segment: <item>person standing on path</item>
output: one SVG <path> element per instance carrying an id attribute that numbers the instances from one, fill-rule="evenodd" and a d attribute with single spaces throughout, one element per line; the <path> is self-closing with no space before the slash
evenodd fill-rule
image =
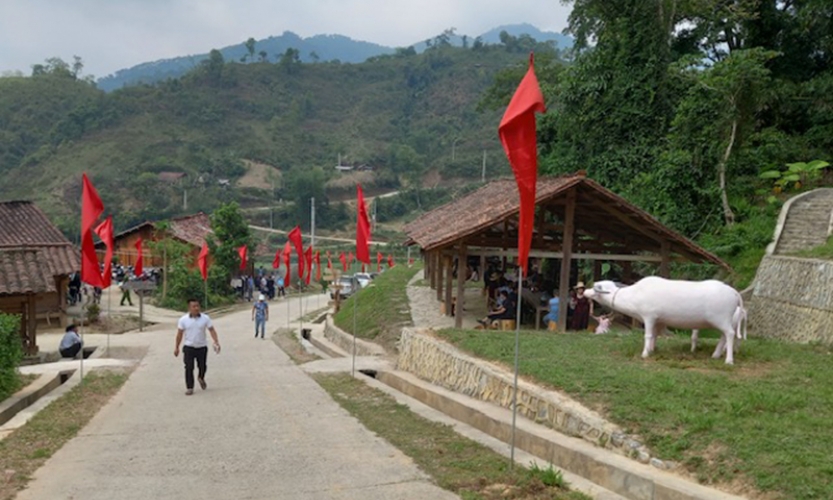
<path id="1" fill-rule="evenodd" d="M 252 320 L 255 321 L 255 339 L 258 335 L 258 331 L 260 331 L 260 335 L 262 339 L 265 338 L 265 329 L 266 321 L 268 321 L 269 311 L 268 304 L 265 300 L 265 296 L 260 293 L 258 300 L 254 305 L 252 309 Z"/>
<path id="2" fill-rule="evenodd" d="M 199 300 L 193 298 L 188 300 L 188 313 L 179 319 L 174 354 L 175 358 L 179 356 L 180 346 L 184 336 L 183 353 L 185 371 L 186 395 L 193 395 L 194 379 L 193 372 L 195 361 L 198 367 L 198 381 L 204 391 L 207 387 L 205 376 L 207 365 L 207 354 L 208 350 L 206 333 L 207 329 L 212 337 L 214 351 L 219 355 L 220 349 L 217 333 L 209 316 L 201 313 Z"/>

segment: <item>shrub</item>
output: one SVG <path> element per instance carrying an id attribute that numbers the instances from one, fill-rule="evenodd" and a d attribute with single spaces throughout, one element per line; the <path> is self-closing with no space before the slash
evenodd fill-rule
<path id="1" fill-rule="evenodd" d="M 97 323 L 100 318 L 101 309 L 99 305 L 95 303 L 93 303 L 87 306 L 87 312 L 86 317 L 89 323 Z"/>
<path id="2" fill-rule="evenodd" d="M 20 317 L 17 315 L 0 314 L 0 400 L 4 399 L 18 389 L 19 381 L 17 367 L 23 356 L 22 344 L 20 336 Z"/>

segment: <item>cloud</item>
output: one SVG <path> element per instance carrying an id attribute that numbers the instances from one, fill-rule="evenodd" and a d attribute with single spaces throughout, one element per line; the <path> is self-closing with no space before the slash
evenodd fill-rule
<path id="1" fill-rule="evenodd" d="M 100 76 L 147 61 L 205 52 L 244 41 L 250 37 L 260 39 L 289 30 L 306 37 L 318 34 L 337 34 L 391 46 L 406 46 L 437 35 L 445 29 L 455 27 L 459 34 L 477 35 L 499 25 L 529 22 L 544 30 L 560 31 L 565 27 L 570 8 L 549 0 L 426 0 L 419 2 L 392 0 L 93 0 L 29 0 L 23 1 L 1 0 L 3 14 L 0 18 L 0 71 L 19 70 L 28 73 L 32 65 L 54 55 L 69 61 L 75 55 L 82 56 L 86 65 L 85 72 Z"/>

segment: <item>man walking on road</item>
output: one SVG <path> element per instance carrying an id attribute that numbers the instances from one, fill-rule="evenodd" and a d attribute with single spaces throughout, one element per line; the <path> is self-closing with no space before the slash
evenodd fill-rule
<path id="1" fill-rule="evenodd" d="M 188 299 L 188 313 L 179 319 L 174 354 L 178 358 L 180 345 L 184 336 L 183 354 L 185 369 L 186 395 L 193 395 L 194 379 L 193 372 L 195 361 L 198 367 L 198 381 L 204 391 L 207 387 L 205 380 L 208 347 L 207 346 L 206 330 L 208 330 L 212 338 L 214 351 L 219 355 L 220 349 L 217 333 L 209 316 L 201 313 L 199 299 Z"/>
<path id="2" fill-rule="evenodd" d="M 269 311 L 268 304 L 265 300 L 265 296 L 260 293 L 258 300 L 254 305 L 252 309 L 252 320 L 255 321 L 255 339 L 258 335 L 258 331 L 260 331 L 260 335 L 262 339 L 265 338 L 265 325 L 269 315 Z"/>

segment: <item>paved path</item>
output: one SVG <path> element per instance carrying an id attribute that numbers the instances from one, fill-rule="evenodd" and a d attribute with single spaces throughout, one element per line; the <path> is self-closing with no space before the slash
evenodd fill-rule
<path id="1" fill-rule="evenodd" d="M 209 354 L 207 379 L 209 389 L 185 397 L 181 358 L 173 358 L 174 331 L 172 325 L 157 325 L 145 333 L 121 335 L 133 345 L 139 338 L 149 344 L 149 352 L 123 388 L 95 418 L 36 473 L 28 489 L 17 495 L 20 500 L 53 499 L 318 499 L 440 499 L 456 497 L 429 482 L 408 457 L 358 424 L 270 340 L 254 339 L 250 311 L 230 314 L 215 321 L 223 349 L 220 355 Z M 271 329 L 286 326 L 286 309 L 278 302 L 272 307 Z M 308 299 L 308 311 L 327 304 L 325 295 Z"/>

